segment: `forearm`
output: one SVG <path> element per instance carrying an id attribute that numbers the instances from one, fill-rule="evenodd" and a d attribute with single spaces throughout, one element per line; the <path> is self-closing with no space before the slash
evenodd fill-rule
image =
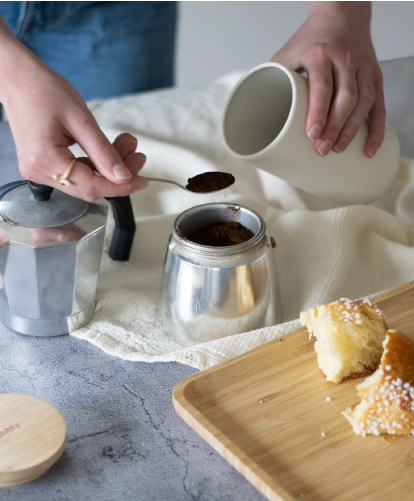
<path id="1" fill-rule="evenodd" d="M 15 37 L 2 18 L 0 16 L 0 76 L 0 101 L 6 104 L 8 92 L 12 92 L 18 85 L 21 78 L 25 78 L 25 70 L 29 69 L 32 65 L 42 65 L 41 61 L 23 44 Z"/>
<path id="2" fill-rule="evenodd" d="M 335 24 L 342 23 L 351 24 L 355 27 L 369 32 L 371 17 L 371 2 L 363 1 L 314 1 L 309 3 L 309 11 L 308 18 L 315 22 L 319 19 L 325 23 L 328 22 Z"/>

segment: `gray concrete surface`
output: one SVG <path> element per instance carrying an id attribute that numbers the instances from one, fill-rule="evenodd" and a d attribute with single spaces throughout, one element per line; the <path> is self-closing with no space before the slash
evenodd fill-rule
<path id="1" fill-rule="evenodd" d="M 197 371 L 191 368 L 177 363 L 158 363 L 152 364 L 124 361 L 106 354 L 89 343 L 69 336 L 50 338 L 37 338 L 19 335 L 8 329 L 0 321 L 0 393 L 19 393 L 38 397 L 52 404 L 61 412 L 67 424 L 67 447 L 61 458 L 41 477 L 29 483 L 7 488 L 0 488 L 0 501 L 115 501 L 131 500 L 154 501 L 261 501 L 265 499 L 259 492 L 190 428 L 176 413 L 172 404 L 172 390 L 175 384 Z M 20 178 L 11 133 L 7 123 L 0 123 L 0 186 Z"/>

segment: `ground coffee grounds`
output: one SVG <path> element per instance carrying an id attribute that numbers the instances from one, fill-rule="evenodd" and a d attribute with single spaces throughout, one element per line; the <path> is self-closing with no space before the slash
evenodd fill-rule
<path id="1" fill-rule="evenodd" d="M 218 247 L 236 245 L 240 244 L 249 240 L 254 236 L 251 230 L 239 223 L 234 221 L 229 221 L 222 223 L 215 223 L 205 228 L 194 233 L 188 237 L 188 240 L 201 245 Z"/>
<path id="2" fill-rule="evenodd" d="M 205 193 L 212 192 L 224 189 L 234 184 L 235 180 L 234 176 L 230 173 L 218 172 L 205 172 L 207 173 L 200 174 L 192 178 L 189 178 L 186 187 L 190 191 L 198 193 Z"/>

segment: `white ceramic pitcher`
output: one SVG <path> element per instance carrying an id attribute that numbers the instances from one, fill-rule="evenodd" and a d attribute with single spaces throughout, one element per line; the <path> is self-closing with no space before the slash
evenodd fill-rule
<path id="1" fill-rule="evenodd" d="M 343 205 L 354 204 L 368 204 L 377 199 L 388 187 L 394 178 L 399 165 L 400 147 L 396 134 L 390 125 L 386 124 L 384 141 L 372 159 L 367 158 L 363 153 L 364 144 L 368 134 L 368 124 L 364 122 L 354 139 L 343 153 L 332 152 L 324 158 L 315 153 L 313 142 L 306 135 L 305 124 L 308 107 L 308 87 L 306 78 L 276 63 L 264 63 L 250 70 L 238 83 L 232 91 L 227 101 L 223 117 L 222 128 L 223 139 L 227 149 L 235 157 L 246 161 L 261 169 L 274 175 L 311 194 Z"/>

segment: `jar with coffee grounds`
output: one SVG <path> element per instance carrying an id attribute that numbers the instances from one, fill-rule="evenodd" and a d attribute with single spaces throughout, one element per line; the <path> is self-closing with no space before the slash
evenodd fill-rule
<path id="1" fill-rule="evenodd" d="M 189 343 L 199 343 L 272 325 L 281 321 L 281 304 L 276 266 L 271 244 L 263 218 L 253 210 L 236 204 L 212 203 L 194 207 L 184 212 L 175 220 L 167 249 L 159 308 L 160 319 L 164 327 L 172 336 Z"/>
<path id="2" fill-rule="evenodd" d="M 247 228 L 237 221 L 229 221 L 225 222 L 221 222 L 215 223 L 197 231 L 188 237 L 189 240 L 201 245 L 221 247 L 240 244 L 249 240 L 254 236 L 251 230 Z"/>

